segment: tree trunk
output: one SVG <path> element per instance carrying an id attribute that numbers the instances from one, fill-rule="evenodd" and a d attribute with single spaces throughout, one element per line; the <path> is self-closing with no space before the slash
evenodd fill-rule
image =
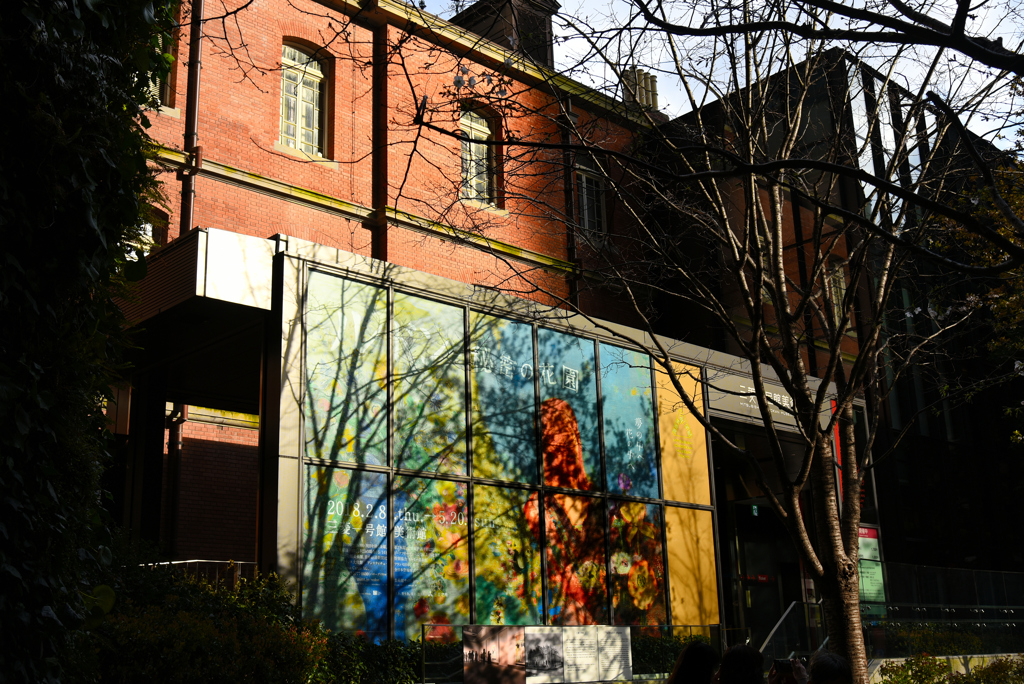
<path id="1" fill-rule="evenodd" d="M 867 660 L 859 604 L 859 580 L 856 564 L 832 566 L 832 577 L 822 577 L 820 589 L 828 636 L 828 649 L 845 657 L 850 664 L 854 684 L 868 684 Z M 826 565 L 826 574 L 830 574 L 830 569 Z"/>
<path id="2" fill-rule="evenodd" d="M 831 447 L 827 440 L 820 440 L 817 447 L 811 474 L 815 494 L 815 526 L 818 538 L 817 550 L 822 569 L 818 584 L 821 596 L 828 637 L 828 650 L 845 657 L 850 664 L 854 684 L 868 684 L 866 653 L 860 613 L 857 535 L 851 532 L 846 535 L 850 545 L 844 543 L 844 527 L 856 528 L 860 519 L 840 521 L 840 509 Z M 859 506 L 846 506 L 845 515 L 859 518 Z M 847 496 L 860 497 L 856 487 L 847 487 Z M 848 468 L 856 467 L 855 462 L 843 464 Z M 846 478 L 846 485 L 853 484 Z"/>

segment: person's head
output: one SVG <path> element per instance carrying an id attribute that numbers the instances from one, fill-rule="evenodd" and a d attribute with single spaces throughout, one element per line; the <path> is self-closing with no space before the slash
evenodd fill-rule
<path id="1" fill-rule="evenodd" d="M 842 656 L 826 651 L 818 651 L 812 657 L 809 664 L 809 677 L 808 684 L 852 684 L 852 674 L 848 663 Z"/>
<path id="2" fill-rule="evenodd" d="M 764 684 L 763 656 L 758 650 L 746 645 L 737 645 L 730 648 L 723 657 L 718 674 L 718 684 Z"/>
<path id="3" fill-rule="evenodd" d="M 694 641 L 686 646 L 680 654 L 667 684 L 709 684 L 720 658 L 714 648 L 704 642 Z"/>

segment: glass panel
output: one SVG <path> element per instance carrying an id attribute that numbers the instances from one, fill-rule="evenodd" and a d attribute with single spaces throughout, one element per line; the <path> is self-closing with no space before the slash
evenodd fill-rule
<path id="1" fill-rule="evenodd" d="M 394 386 L 396 463 L 398 467 L 443 473 L 466 474 L 465 371 L 463 309 L 404 294 L 396 294 L 394 309 L 395 341 Z"/>
<path id="2" fill-rule="evenodd" d="M 547 546 L 548 609 L 551 623 L 557 625 L 598 624 L 607 623 L 606 564 L 604 530 L 604 502 L 598 499 L 557 494 L 548 494 L 545 499 L 546 532 Z"/>
<path id="3" fill-rule="evenodd" d="M 428 623 L 440 625 L 469 623 L 470 609 L 468 543 L 468 509 L 466 501 L 466 483 L 403 477 L 396 480 L 394 549 L 395 559 L 395 638 L 410 640 L 421 638 L 421 624 Z"/>
<path id="4" fill-rule="evenodd" d="M 661 505 L 610 501 L 611 553 L 611 581 L 613 620 L 614 624 L 649 625 L 665 624 L 667 620 L 665 601 L 665 578 L 662 539 L 662 510 Z"/>
<path id="5" fill-rule="evenodd" d="M 541 436 L 545 483 L 550 486 L 589 490 L 599 487 L 601 481 L 594 343 L 589 340 L 542 328 L 538 332 L 540 366 L 538 370 L 540 382 L 541 404 L 540 408 Z"/>
<path id="6" fill-rule="evenodd" d="M 306 617 L 315 617 L 331 630 L 356 630 L 364 633 L 372 640 L 385 638 L 387 633 L 387 519 L 386 474 L 314 466 L 308 466 L 307 473 L 304 528 L 302 601 Z"/>
<path id="7" fill-rule="evenodd" d="M 540 529 L 536 503 L 538 494 L 518 489 L 476 485 L 474 489 L 474 528 L 476 612 L 476 623 L 499 625 L 541 624 L 541 584 Z"/>
<path id="8" fill-rule="evenodd" d="M 532 325 L 471 312 L 470 319 L 473 446 L 474 474 L 479 477 L 534 483 L 538 480 L 534 418 L 534 382 Z"/>
<path id="9" fill-rule="evenodd" d="M 603 218 L 603 190 L 601 181 L 585 174 L 577 174 L 580 198 L 580 223 L 583 228 L 594 233 L 599 233 L 604 231 Z"/>
<path id="10" fill-rule="evenodd" d="M 659 497 L 655 451 L 653 399 L 649 356 L 641 353 L 601 344 L 601 387 L 608 491 L 652 498 Z"/>
<path id="11" fill-rule="evenodd" d="M 697 418 L 684 405 L 669 376 L 661 367 L 656 367 L 656 374 L 662 474 L 665 499 L 707 505 L 711 504 L 707 451 L 706 431 Z M 699 409 L 703 409 L 703 397 L 699 368 L 675 363 L 674 369 L 682 385 Z"/>
<path id="12" fill-rule="evenodd" d="M 666 519 L 667 559 L 672 619 L 673 625 L 707 625 L 719 623 L 717 583 L 712 521 L 712 512 L 674 507 L 666 507 Z"/>
<path id="13" fill-rule="evenodd" d="M 386 290 L 312 270 L 309 280 L 306 309 L 306 441 L 305 451 L 306 457 L 382 465 L 386 464 L 387 390 Z"/>

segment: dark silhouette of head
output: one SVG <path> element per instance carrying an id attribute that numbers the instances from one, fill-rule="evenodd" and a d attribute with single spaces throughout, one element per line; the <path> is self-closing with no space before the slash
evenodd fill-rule
<path id="1" fill-rule="evenodd" d="M 735 645 L 729 649 L 723 657 L 718 676 L 719 684 L 764 684 L 764 658 L 758 650 L 746 645 Z"/>
<path id="2" fill-rule="evenodd" d="M 720 659 L 714 648 L 704 642 L 693 641 L 685 647 L 678 658 L 670 678 L 666 684 L 709 684 Z"/>
<path id="3" fill-rule="evenodd" d="M 809 684 L 852 684 L 852 675 L 850 667 L 846 659 L 839 655 L 828 651 L 818 651 L 812 657 L 809 664 Z"/>

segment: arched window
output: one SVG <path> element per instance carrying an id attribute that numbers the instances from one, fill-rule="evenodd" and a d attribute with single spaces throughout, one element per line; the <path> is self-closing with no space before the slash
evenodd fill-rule
<path id="1" fill-rule="evenodd" d="M 325 99 L 325 68 L 309 54 L 289 45 L 283 45 L 282 56 L 282 80 L 280 136 L 280 144 L 300 150 L 311 156 L 323 156 L 325 147 L 322 103 Z"/>
<path id="2" fill-rule="evenodd" d="M 495 182 L 495 150 L 493 144 L 487 144 L 494 141 L 495 137 L 491 124 L 479 111 L 471 109 L 463 109 L 460 121 L 462 136 L 461 152 L 462 166 L 462 194 L 464 198 L 491 204 L 496 203 Z"/>

